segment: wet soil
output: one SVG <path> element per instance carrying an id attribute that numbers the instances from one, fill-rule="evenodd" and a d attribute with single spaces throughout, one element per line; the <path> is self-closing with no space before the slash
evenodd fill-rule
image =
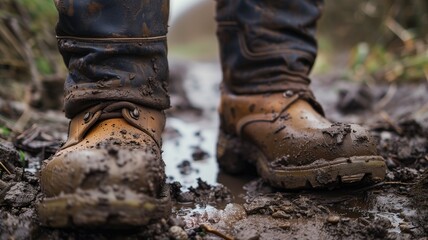
<path id="1" fill-rule="evenodd" d="M 183 65 L 172 62 L 173 80 L 172 99 L 174 107 L 168 111 L 167 127 L 164 133 L 163 156 L 166 163 L 166 172 L 174 202 L 173 213 L 171 217 L 139 229 L 117 231 L 80 229 L 58 230 L 41 227 L 38 222 L 35 206 L 43 197 L 40 191 L 38 176 L 41 161 L 53 153 L 66 138 L 67 122 L 60 111 L 41 112 L 34 110 L 24 132 L 20 134 L 0 132 L 0 218 L 0 239 L 311 239 L 426 239 L 428 234 L 428 100 L 426 83 L 391 86 L 375 85 L 364 86 L 344 81 L 335 76 L 315 76 L 313 83 L 315 94 L 325 108 L 326 114 L 332 121 L 354 122 L 367 126 L 378 143 L 378 151 L 385 159 L 389 169 L 385 181 L 371 186 L 350 186 L 342 189 L 287 192 L 272 188 L 257 177 L 253 170 L 242 176 L 231 176 L 219 171 L 215 158 L 215 150 L 218 122 L 216 109 L 219 98 L 218 88 L 221 76 L 218 65 L 211 63 L 187 63 Z M 1 114 L 12 119 L 18 115 L 22 109 L 3 102 L 0 108 Z"/>

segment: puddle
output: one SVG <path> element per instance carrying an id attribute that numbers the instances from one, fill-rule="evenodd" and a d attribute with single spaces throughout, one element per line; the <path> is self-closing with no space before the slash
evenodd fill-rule
<path id="1" fill-rule="evenodd" d="M 200 178 L 210 184 L 216 184 L 219 170 L 215 157 L 215 149 L 218 129 L 212 124 L 208 125 L 205 123 L 205 129 L 201 126 L 200 122 L 186 122 L 183 120 L 176 118 L 168 118 L 166 126 L 166 131 L 163 137 L 163 158 L 166 164 L 166 174 L 170 182 L 175 181 L 179 181 L 184 188 L 197 185 L 196 179 Z M 192 156 L 197 148 L 207 153 L 206 159 L 194 161 Z M 183 172 L 179 166 L 181 164 L 186 161 L 190 166 L 188 171 Z M 176 135 L 171 138 L 167 135 Z"/>

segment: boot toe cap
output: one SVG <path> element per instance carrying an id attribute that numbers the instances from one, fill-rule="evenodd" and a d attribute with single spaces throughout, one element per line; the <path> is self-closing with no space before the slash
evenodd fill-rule
<path id="1" fill-rule="evenodd" d="M 55 155 L 47 164 L 41 172 L 41 184 L 43 192 L 49 197 L 57 195 L 61 193 L 71 193 L 78 189 L 91 189 L 104 186 L 117 185 L 126 185 L 132 189 L 154 195 L 159 184 L 163 182 L 164 176 L 164 165 L 161 159 L 159 151 L 153 152 L 146 150 L 148 149 L 119 148 L 112 146 L 111 148 L 95 149 L 86 149 L 78 151 L 73 151 L 61 152 Z"/>

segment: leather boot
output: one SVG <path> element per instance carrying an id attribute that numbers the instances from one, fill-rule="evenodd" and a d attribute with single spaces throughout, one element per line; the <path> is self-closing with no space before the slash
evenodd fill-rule
<path id="1" fill-rule="evenodd" d="M 65 115 L 71 118 L 68 140 L 56 154 L 46 162 L 41 171 L 41 185 L 45 198 L 38 207 L 39 219 L 43 225 L 53 227 L 68 227 L 73 226 L 111 228 L 125 228 L 144 225 L 153 220 L 169 217 L 171 209 L 169 190 L 165 182 L 164 162 L 161 157 L 161 136 L 165 123 L 165 115 L 163 110 L 169 106 L 169 100 L 165 86 L 168 74 L 168 67 L 166 57 L 166 35 L 169 2 L 165 0 L 142 1 L 132 0 L 121 1 L 115 0 L 85 0 L 79 1 L 61 0 L 55 2 L 59 12 L 59 21 L 57 27 L 58 45 L 69 71 L 65 86 L 66 93 L 65 102 Z"/>
<path id="2" fill-rule="evenodd" d="M 219 40 L 223 74 L 223 83 L 220 107 L 220 133 L 217 149 L 217 156 L 220 167 L 228 172 L 235 173 L 246 171 L 249 163 L 255 165 L 261 177 L 275 187 L 289 189 L 334 187 L 349 183 L 381 181 L 384 177 L 386 168 L 383 158 L 377 155 L 375 145 L 368 132 L 360 126 L 351 124 L 332 123 L 325 118 L 323 111 L 309 88 L 310 81 L 308 75 L 315 60 L 317 47 L 314 35 L 316 21 L 321 13 L 321 1 L 292 0 L 286 1 L 268 0 L 264 1 L 252 0 L 219 0 L 217 6 L 218 36 Z"/>

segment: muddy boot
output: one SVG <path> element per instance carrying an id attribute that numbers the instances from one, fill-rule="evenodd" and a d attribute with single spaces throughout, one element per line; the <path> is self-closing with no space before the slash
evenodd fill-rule
<path id="1" fill-rule="evenodd" d="M 317 47 L 314 35 L 316 22 L 321 13 L 321 1 L 297 0 L 283 1 L 269 0 L 265 1 L 251 0 L 219 0 L 217 6 L 218 35 L 220 47 L 223 75 L 223 83 L 220 110 L 220 133 L 217 150 L 217 156 L 221 169 L 234 173 L 245 171 L 248 163 L 256 164 L 259 175 L 273 186 L 288 189 L 334 187 L 349 183 L 370 182 L 381 181 L 385 175 L 385 164 L 383 158 L 377 155 L 375 145 L 368 132 L 359 125 L 332 123 L 325 118 L 321 107 L 315 99 L 309 87 L 310 81 L 308 77 L 317 53 Z"/>
<path id="2" fill-rule="evenodd" d="M 45 198 L 38 208 L 39 218 L 43 225 L 53 227 L 68 227 L 73 226 L 111 228 L 125 228 L 144 225 L 153 220 L 168 217 L 171 210 L 169 190 L 165 182 L 164 162 L 161 158 L 161 134 L 164 128 L 165 118 L 163 110 L 169 107 L 169 98 L 165 87 L 168 74 L 168 65 L 166 57 L 166 38 L 169 2 L 165 0 L 140 1 L 136 0 L 83 0 L 79 1 L 61 0 L 55 2 L 59 12 L 59 21 L 57 26 L 58 44 L 69 72 L 65 86 L 65 112 L 67 117 L 71 118 L 68 141 L 43 167 L 41 173 L 41 185 Z"/>

